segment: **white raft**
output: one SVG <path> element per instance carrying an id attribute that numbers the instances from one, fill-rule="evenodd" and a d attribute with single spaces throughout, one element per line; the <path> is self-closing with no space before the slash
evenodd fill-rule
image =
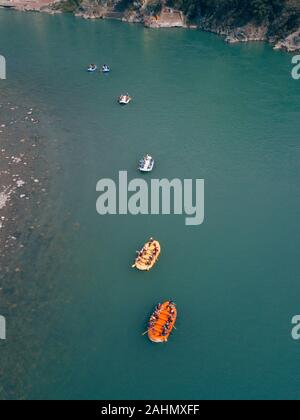
<path id="1" fill-rule="evenodd" d="M 95 65 L 90 65 L 87 70 L 88 72 L 93 73 L 91 72 L 96 72 L 97 70 L 97 66 Z"/>
<path id="2" fill-rule="evenodd" d="M 103 65 L 102 68 L 102 72 L 105 73 L 109 73 L 110 71 L 110 67 L 107 65 Z"/>
<path id="3" fill-rule="evenodd" d="M 142 172 L 151 172 L 153 169 L 155 162 L 153 158 L 149 155 L 147 154 L 139 163 L 139 167 L 138 169 Z"/>
<path id="4" fill-rule="evenodd" d="M 118 99 L 119 104 L 122 105 L 127 105 L 131 102 L 132 98 L 128 95 L 121 95 Z"/>

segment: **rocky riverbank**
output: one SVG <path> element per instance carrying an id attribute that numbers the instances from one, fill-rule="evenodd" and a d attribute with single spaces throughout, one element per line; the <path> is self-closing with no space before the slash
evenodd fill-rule
<path id="1" fill-rule="evenodd" d="M 270 31 L 269 22 L 258 24 L 252 21 L 242 25 L 238 25 L 231 17 L 217 18 L 213 15 L 200 15 L 192 21 L 180 10 L 168 7 L 165 7 L 165 1 L 160 2 L 162 6 L 156 9 L 153 5 L 153 0 L 145 0 L 141 2 L 137 2 L 132 5 L 130 1 L 126 3 L 128 6 L 120 5 L 125 2 L 118 0 L 113 0 L 106 2 L 95 2 L 91 0 L 84 0 L 76 2 L 68 0 L 58 0 L 54 1 L 44 0 L 11 0 L 10 4 L 18 10 L 27 11 L 35 11 L 46 12 L 51 14 L 67 12 L 73 12 L 75 16 L 87 19 L 115 19 L 131 23 L 140 23 L 151 28 L 172 28 L 177 27 L 198 29 L 215 33 L 223 37 L 227 43 L 254 42 L 268 42 L 272 44 L 276 50 L 280 49 L 290 52 L 296 52 L 300 51 L 300 24 L 292 26 L 289 32 L 283 31 L 280 33 Z"/>
<path id="2" fill-rule="evenodd" d="M 223 37 L 225 41 L 232 44 L 236 43 L 259 42 L 268 42 L 273 45 L 275 50 L 284 50 L 288 52 L 296 52 L 300 51 L 300 29 L 283 38 L 274 35 L 270 35 L 268 27 L 265 25 L 258 26 L 253 23 L 250 23 L 244 26 L 238 27 L 233 27 L 227 24 L 223 25 L 211 19 L 202 19 L 199 25 L 199 29 L 217 34 Z"/>

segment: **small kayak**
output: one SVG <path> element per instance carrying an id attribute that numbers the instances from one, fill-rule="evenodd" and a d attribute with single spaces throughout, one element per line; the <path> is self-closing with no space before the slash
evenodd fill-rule
<path id="1" fill-rule="evenodd" d="M 118 99 L 119 104 L 122 105 L 127 105 L 131 102 L 132 98 L 128 95 L 121 95 Z"/>
<path id="2" fill-rule="evenodd" d="M 87 70 L 88 72 L 93 73 L 91 72 L 96 72 L 97 70 L 97 66 L 95 65 L 90 65 Z"/>
<path id="3" fill-rule="evenodd" d="M 153 169 L 155 162 L 153 158 L 149 155 L 147 154 L 142 160 L 140 160 L 139 164 L 139 168 L 138 169 L 142 172 L 151 172 Z"/>
<path id="4" fill-rule="evenodd" d="M 150 318 L 148 326 L 148 336 L 151 341 L 155 343 L 160 343 L 167 342 L 172 331 L 175 325 L 177 317 L 177 311 L 176 304 L 172 301 L 167 301 L 162 304 L 158 304 Z"/>
<path id="5" fill-rule="evenodd" d="M 161 252 L 161 247 L 158 241 L 157 241 L 152 238 L 150 238 L 150 239 L 144 246 L 141 250 L 142 251 L 137 251 L 137 256 L 135 262 L 132 267 L 137 269 L 141 271 L 150 271 L 154 266 L 158 260 L 159 257 Z"/>
<path id="6" fill-rule="evenodd" d="M 102 68 L 102 72 L 105 73 L 109 73 L 110 71 L 110 67 L 107 65 L 103 65 Z"/>

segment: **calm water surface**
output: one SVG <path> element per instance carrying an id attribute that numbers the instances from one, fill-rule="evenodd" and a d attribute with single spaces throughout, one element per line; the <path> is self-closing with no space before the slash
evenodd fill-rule
<path id="1" fill-rule="evenodd" d="M 59 153 L 59 170 L 53 180 L 52 202 L 59 211 L 52 225 L 52 235 L 58 246 L 48 246 L 36 265 L 32 264 L 35 254 L 28 254 L 27 282 L 33 274 L 43 279 L 40 284 L 55 282 L 59 299 L 51 304 L 51 312 L 57 321 L 49 327 L 46 316 L 35 321 L 47 331 L 46 339 L 33 338 L 44 354 L 22 380 L 30 387 L 29 398 L 117 398 L 121 399 L 250 398 L 300 398 L 300 344 L 290 339 L 291 317 L 300 312 L 299 253 L 300 158 L 299 141 L 300 82 L 291 80 L 291 57 L 262 44 L 228 46 L 214 35 L 188 30 L 152 30 L 112 21 L 83 21 L 70 16 L 51 16 L 0 11 L 0 53 L 6 56 L 8 64 L 8 78 L 6 86 L 18 91 L 23 100 L 29 94 L 48 108 L 49 137 L 55 140 L 51 146 Z M 137 177 L 136 162 L 146 152 L 153 154 L 157 162 L 154 178 L 204 178 L 206 182 L 206 221 L 201 227 L 186 227 L 182 216 L 122 216 L 100 217 L 95 210 L 97 181 L 102 177 L 117 178 L 118 170 L 127 170 L 130 178 Z M 153 304 L 170 297 L 177 301 L 179 313 L 178 328 L 167 345 L 154 345 L 141 335 Z M 162 257 L 153 271 L 145 275 L 130 269 L 136 250 L 150 236 L 158 237 L 163 247 Z M 89 62 L 109 63 L 113 69 L 110 75 L 88 74 L 83 70 Z M 115 99 L 123 91 L 128 91 L 135 99 L 129 107 L 120 108 Z M 43 211 L 43 219 L 51 210 L 51 202 Z"/>

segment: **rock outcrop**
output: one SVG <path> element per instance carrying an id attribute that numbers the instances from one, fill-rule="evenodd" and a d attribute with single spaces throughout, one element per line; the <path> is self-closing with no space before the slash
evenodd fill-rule
<path id="1" fill-rule="evenodd" d="M 238 27 L 232 27 L 228 24 L 223 25 L 213 20 L 203 18 L 199 24 L 199 28 L 205 31 L 212 32 L 224 37 L 225 41 L 229 43 L 235 43 L 255 41 L 268 41 L 268 29 L 265 25 L 259 26 L 250 23 L 244 26 Z"/>
<path id="2" fill-rule="evenodd" d="M 300 27 L 299 30 L 295 32 L 294 32 L 283 40 L 278 41 L 275 45 L 274 49 L 283 49 L 289 52 L 296 52 L 300 51 Z"/>
<path id="3" fill-rule="evenodd" d="M 249 23 L 243 26 L 235 27 L 228 23 L 221 23 L 211 19 L 202 18 L 198 24 L 198 28 L 205 31 L 215 33 L 223 37 L 225 41 L 232 44 L 236 43 L 257 42 L 268 42 L 274 45 L 274 50 L 285 50 L 289 52 L 295 52 L 300 51 L 300 28 L 296 31 L 287 36 L 280 37 L 280 36 L 270 32 L 268 27 L 265 23 L 259 26 L 254 23 Z"/>
<path id="4" fill-rule="evenodd" d="M 168 8 L 164 8 L 159 15 L 145 17 L 144 22 L 145 26 L 153 28 L 166 28 L 185 27 L 185 20 L 183 14 L 179 11 L 172 9 Z"/>

